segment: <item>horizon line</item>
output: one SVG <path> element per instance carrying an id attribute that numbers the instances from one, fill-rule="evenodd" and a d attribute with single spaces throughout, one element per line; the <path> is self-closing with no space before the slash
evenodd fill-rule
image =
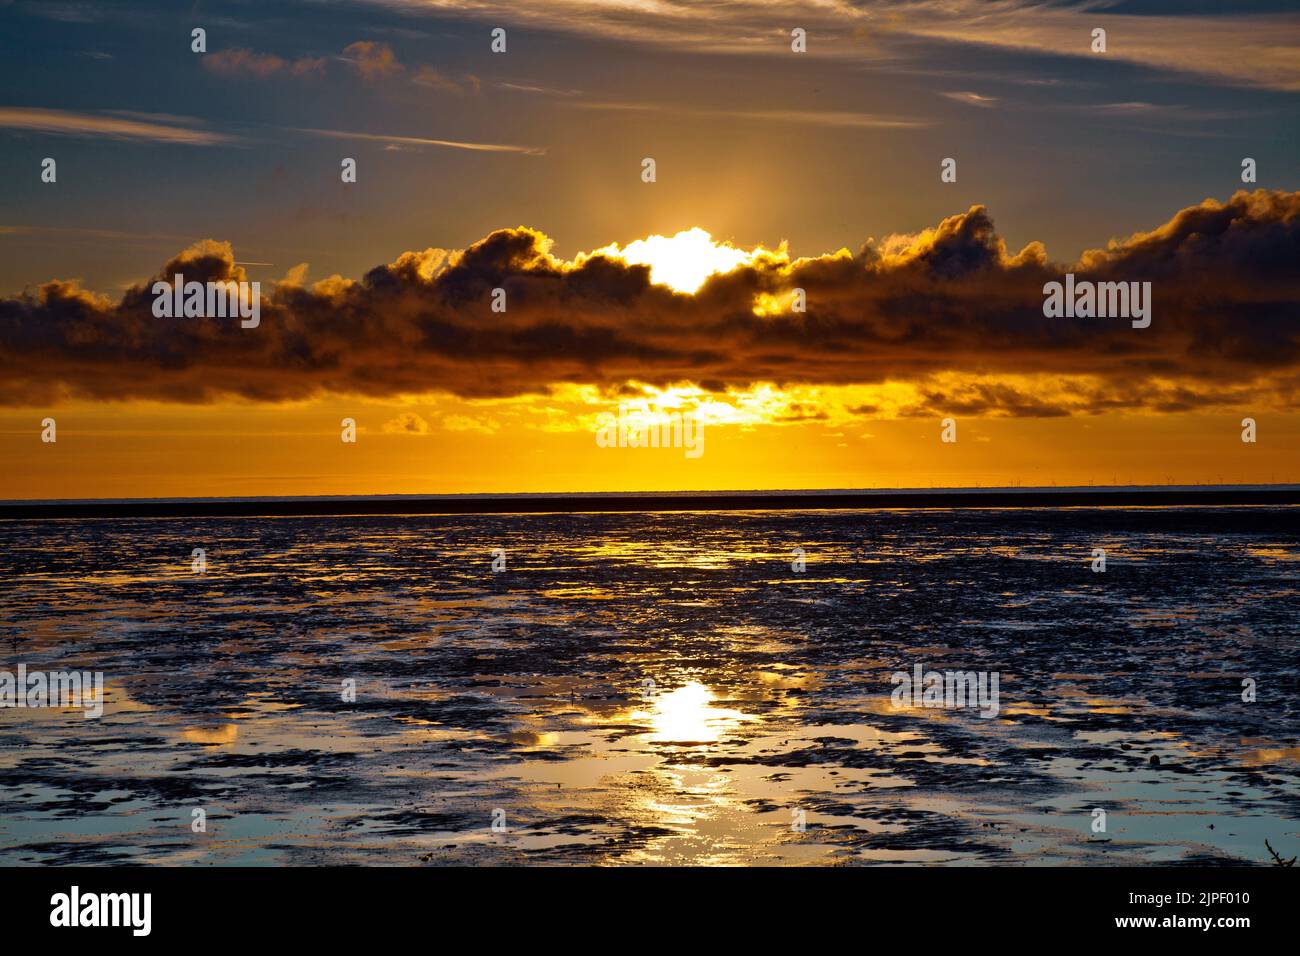
<path id="1" fill-rule="evenodd" d="M 325 516 L 508 513 L 775 510 L 821 510 L 918 508 L 1168 506 L 1300 505 L 1300 483 L 1270 483 L 1266 484 L 1017 486 L 855 489 L 783 489 L 694 491 L 461 493 L 63 499 L 11 499 L 0 501 L 0 521 L 47 518 Z"/>

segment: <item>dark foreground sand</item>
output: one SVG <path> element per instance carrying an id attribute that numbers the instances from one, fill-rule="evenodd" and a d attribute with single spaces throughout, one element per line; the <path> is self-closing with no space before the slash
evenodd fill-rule
<path id="1" fill-rule="evenodd" d="M 0 668 L 101 670 L 110 690 L 102 719 L 56 710 L 0 709 L 0 863 L 1023 863 L 1266 862 L 1265 838 L 1289 857 L 1300 847 L 1300 652 L 1300 512 L 1296 509 L 1116 509 L 1075 510 L 814 512 L 0 522 Z M 894 708 L 890 675 L 916 666 L 999 673 L 999 715 L 985 720 L 972 710 Z M 1090 571 L 1092 548 L 1107 549 L 1107 573 Z M 193 548 L 207 549 L 207 572 L 191 572 Z M 1241 701 L 1245 677 L 1258 681 L 1258 701 Z M 507 571 L 492 573 L 492 549 L 504 548 Z M 1107 832 L 1093 833 L 1094 807 L 1107 811 Z M 193 809 L 206 811 L 207 832 L 192 832 Z M 806 553 L 806 571 L 791 570 L 795 547 Z M 356 702 L 340 699 L 346 680 L 356 681 Z"/>

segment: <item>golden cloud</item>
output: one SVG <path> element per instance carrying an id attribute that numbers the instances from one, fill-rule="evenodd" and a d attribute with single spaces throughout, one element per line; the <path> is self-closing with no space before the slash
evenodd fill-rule
<path id="1" fill-rule="evenodd" d="M 45 404 L 63 398 L 208 402 L 231 396 L 266 402 L 304 399 L 327 393 L 385 397 L 442 393 L 476 399 L 544 393 L 577 385 L 614 395 L 633 382 L 662 389 L 686 382 L 713 393 L 754 388 L 907 384 L 910 398 L 895 413 L 1055 415 L 1130 410 L 1167 411 L 1259 401 L 1300 408 L 1300 194 L 1262 190 L 1187 207 L 1160 226 L 1087 253 L 1073 266 L 1051 263 L 1040 243 L 1009 251 L 984 207 L 976 206 L 917 233 L 811 258 L 792 258 L 785 247 L 744 251 L 720 244 L 719 266 L 689 295 L 655 279 L 670 252 L 612 246 L 566 260 L 555 257 L 548 237 L 527 227 L 498 230 L 463 251 L 412 250 L 356 279 L 334 276 L 307 287 L 290 280 L 264 294 L 259 328 L 243 330 L 235 319 L 156 319 L 148 279 L 114 301 L 58 279 L 0 302 L 0 402 L 9 405 Z M 1085 280 L 1152 282 L 1152 326 L 1135 330 L 1126 319 L 1044 318 L 1042 287 L 1068 271 Z M 177 271 L 196 281 L 246 279 L 228 244 L 207 241 L 179 253 L 156 277 L 167 281 Z M 789 308 L 798 288 L 807 296 L 805 313 Z M 495 289 L 504 289 L 506 311 L 492 310 Z"/>

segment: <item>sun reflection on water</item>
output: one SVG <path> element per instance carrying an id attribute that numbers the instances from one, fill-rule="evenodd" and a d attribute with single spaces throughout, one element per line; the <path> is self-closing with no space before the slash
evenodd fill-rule
<path id="1" fill-rule="evenodd" d="M 740 725 L 749 716 L 738 710 L 714 706 L 715 695 L 709 688 L 698 682 L 690 682 L 674 690 L 655 697 L 648 711 L 635 711 L 632 718 L 647 721 L 653 729 L 648 739 L 653 741 L 687 743 L 707 743 L 717 741 L 723 733 Z"/>

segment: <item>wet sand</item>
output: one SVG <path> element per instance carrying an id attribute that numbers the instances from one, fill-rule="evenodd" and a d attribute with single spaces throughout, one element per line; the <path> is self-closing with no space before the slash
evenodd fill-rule
<path id="1" fill-rule="evenodd" d="M 1115 508 L 1067 510 L 680 513 L 430 517 L 129 519 L 0 523 L 0 668 L 103 670 L 109 694 L 100 720 L 58 710 L 0 709 L 0 863 L 327 864 L 1113 864 L 1267 862 L 1264 838 L 1289 857 L 1300 843 L 1300 706 L 1293 697 L 1300 666 L 1300 509 Z M 970 710 L 895 708 L 890 675 L 917 665 L 1001 674 L 1000 713 L 990 720 Z M 1092 548 L 1107 549 L 1107 573 L 1089 570 Z M 1258 680 L 1258 701 L 1241 701 L 1244 677 Z M 207 549 L 206 573 L 191 571 L 194 547 Z M 1092 833 L 1094 807 L 1107 810 L 1107 832 Z M 492 573 L 492 549 L 505 549 L 507 571 Z M 206 811 L 207 832 L 191 831 L 192 809 Z M 805 571 L 791 570 L 793 548 L 806 553 Z M 356 681 L 356 702 L 341 699 L 346 680 Z"/>

